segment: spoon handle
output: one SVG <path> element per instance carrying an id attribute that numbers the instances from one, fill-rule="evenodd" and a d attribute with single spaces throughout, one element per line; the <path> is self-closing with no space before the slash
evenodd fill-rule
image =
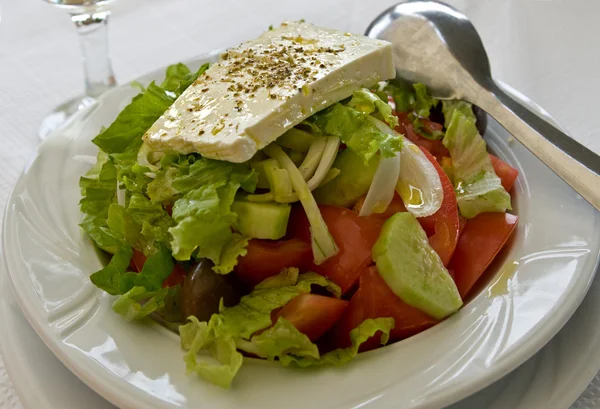
<path id="1" fill-rule="evenodd" d="M 598 210 L 600 210 L 600 157 L 596 154 L 570 137 L 517 102 L 494 83 L 486 87 L 489 92 L 483 92 L 479 93 L 477 100 L 473 102 L 493 117 L 509 132 L 577 192 Z"/>

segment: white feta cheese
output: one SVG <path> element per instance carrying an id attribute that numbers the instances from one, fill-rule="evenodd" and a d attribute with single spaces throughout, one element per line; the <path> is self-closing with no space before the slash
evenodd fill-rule
<path id="1" fill-rule="evenodd" d="M 275 140 L 287 130 L 313 114 L 349 96 L 360 87 L 368 86 L 395 76 L 391 43 L 366 37 L 318 27 L 304 22 L 286 23 L 228 51 L 186 90 L 144 136 L 145 143 L 154 150 L 171 150 L 185 154 L 196 152 L 206 157 L 233 162 L 245 162 L 259 150 Z"/>

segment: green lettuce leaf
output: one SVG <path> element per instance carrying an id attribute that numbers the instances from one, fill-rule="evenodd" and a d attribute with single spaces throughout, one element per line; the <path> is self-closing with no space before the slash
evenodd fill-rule
<path id="1" fill-rule="evenodd" d="M 201 378 L 218 386 L 227 389 L 230 387 L 232 381 L 239 370 L 243 362 L 243 357 L 241 353 L 237 351 L 235 342 L 232 337 L 224 336 L 217 338 L 207 322 L 199 322 L 195 316 L 189 317 L 190 322 L 179 327 L 182 349 L 187 351 L 184 357 L 188 374 L 194 372 Z M 211 353 L 211 357 L 201 356 L 200 358 L 199 353 L 208 349 Z"/>
<path id="2" fill-rule="evenodd" d="M 392 107 L 387 102 L 387 100 L 382 100 L 379 96 L 365 88 L 363 88 L 354 92 L 351 99 L 347 105 L 358 111 L 368 114 L 379 113 L 383 119 L 391 128 L 395 128 L 398 124 L 398 118 L 393 114 Z"/>
<path id="3" fill-rule="evenodd" d="M 110 229 L 107 223 L 110 205 L 117 202 L 117 171 L 113 162 L 103 153 L 99 153 L 97 164 L 84 176 L 80 178 L 80 186 L 83 197 L 80 202 L 80 207 L 83 217 L 80 225 L 85 232 L 89 235 L 99 248 L 110 253 L 115 253 L 123 244 L 123 238 Z"/>
<path id="4" fill-rule="evenodd" d="M 241 239 L 232 232 L 231 226 L 237 219 L 237 214 L 231 211 L 231 206 L 240 187 L 253 192 L 257 182 L 257 174 L 246 164 L 242 165 L 210 160 L 202 158 L 189 165 L 189 174 L 174 178 L 173 185 L 178 191 L 188 191 L 181 198 L 175 201 L 172 214 L 176 224 L 168 230 L 172 235 L 171 245 L 174 257 L 179 260 L 189 260 L 193 253 L 196 257 L 207 257 L 215 263 L 214 271 L 224 274 L 231 272 L 237 261 L 237 257 L 245 252 L 246 241 Z"/>
<path id="5" fill-rule="evenodd" d="M 276 288 L 295 285 L 298 281 L 299 273 L 299 269 L 294 267 L 288 267 L 290 268 L 285 268 L 278 274 L 274 276 L 267 278 L 257 285 L 256 284 L 255 289 L 263 289 Z"/>
<path id="6" fill-rule="evenodd" d="M 414 83 L 413 87 L 415 91 L 415 104 L 414 109 L 418 116 L 424 118 L 428 118 L 430 114 L 430 110 L 437 105 L 439 101 L 433 98 L 428 94 L 427 89 L 425 85 L 420 83 Z"/>
<path id="7" fill-rule="evenodd" d="M 485 142 L 477 130 L 474 119 L 464 115 L 460 110 L 455 109 L 442 143 L 448 148 L 451 156 L 453 168 L 455 189 L 457 193 L 457 201 L 461 215 L 467 218 L 472 218 L 483 212 L 504 212 L 511 207 L 511 197 L 502 186 L 500 178 L 496 175 L 487 151 Z"/>
<path id="8" fill-rule="evenodd" d="M 126 272 L 133 254 L 133 250 L 128 246 L 123 246 L 113 255 L 108 265 L 90 276 L 92 283 L 109 294 L 114 295 L 124 294 L 121 288 L 121 284 L 122 278 Z"/>
<path id="9" fill-rule="evenodd" d="M 190 69 L 186 65 L 182 63 L 177 63 L 179 64 L 174 64 L 167 67 L 165 78 L 160 87 L 168 91 L 173 92 L 178 89 L 181 83 L 185 77 L 191 74 Z"/>
<path id="10" fill-rule="evenodd" d="M 238 164 L 189 155 L 185 156 L 173 154 L 169 154 L 161 160 L 161 169 L 156 173 L 156 177 L 148 186 L 147 192 L 150 199 L 155 202 L 173 201 L 190 191 L 221 181 L 226 181 L 230 178 L 234 178 L 245 191 L 252 193 L 255 189 L 258 182 L 258 174 L 250 168 L 248 164 Z"/>
<path id="11" fill-rule="evenodd" d="M 127 208 L 115 203 L 111 204 L 108 211 L 108 215 L 107 224 L 114 233 L 120 237 L 132 247 L 141 251 L 147 256 L 153 254 L 162 247 L 169 247 L 170 239 L 168 229 L 174 225 L 174 221 L 168 214 L 161 205 L 157 203 L 153 203 L 140 193 L 132 193 Z"/>
<path id="12" fill-rule="evenodd" d="M 309 120 L 321 129 L 322 133 L 339 137 L 342 142 L 360 156 L 361 156 L 366 163 L 379 152 L 385 157 L 392 157 L 402 149 L 402 137 L 390 135 L 381 131 L 367 119 L 369 115 L 359 111 L 351 107 L 340 103 L 336 103 L 330 107 L 313 115 Z"/>
<path id="13" fill-rule="evenodd" d="M 117 153 L 123 153 L 131 145 L 140 147 L 142 142 L 141 138 L 144 134 L 154 123 L 170 106 L 176 99 L 169 95 L 167 91 L 152 82 L 147 88 L 145 92 L 139 94 L 133 98 L 131 103 L 123 109 L 114 122 L 105 130 L 95 138 L 92 142 L 105 152 L 110 154 Z"/>
<path id="14" fill-rule="evenodd" d="M 394 327 L 395 323 L 393 318 L 377 318 L 375 319 L 368 319 L 364 321 L 356 328 L 351 331 L 350 336 L 352 344 L 348 347 L 334 350 L 323 355 L 317 359 L 310 357 L 302 356 L 298 356 L 291 354 L 284 355 L 280 357 L 280 361 L 284 366 L 293 365 L 304 367 L 328 365 L 334 365 L 339 366 L 347 363 L 357 356 L 361 345 L 378 332 L 382 332 L 381 341 L 381 345 L 385 345 L 389 339 L 389 333 Z"/>
<path id="15" fill-rule="evenodd" d="M 320 356 L 318 348 L 306 335 L 300 332 L 288 321 L 281 316 L 276 323 L 270 328 L 257 335 L 253 336 L 250 341 L 240 340 L 236 342 L 237 348 L 269 360 L 285 360 L 286 355 L 291 355 L 297 359 L 313 359 L 318 360 Z"/>
<path id="16" fill-rule="evenodd" d="M 161 289 L 163 281 L 169 276 L 173 269 L 174 264 L 169 250 L 164 248 L 152 255 L 147 259 L 141 272 L 137 273 L 127 271 L 133 254 L 132 248 L 126 245 L 120 248 L 113 256 L 107 266 L 97 272 L 93 273 L 90 278 L 95 285 L 108 293 L 112 295 L 119 295 L 127 293 L 134 287 L 143 287 L 148 291 L 157 291 Z"/>
<path id="17" fill-rule="evenodd" d="M 457 110 L 460 112 L 470 120 L 476 123 L 476 117 L 473 111 L 471 104 L 465 101 L 459 100 L 446 100 L 442 102 L 442 111 L 445 121 L 444 125 L 446 129 L 449 127 L 455 110 Z"/>
<path id="18" fill-rule="evenodd" d="M 137 248 L 146 255 L 152 254 L 162 247 L 169 247 L 171 238 L 168 231 L 175 223 L 161 204 L 152 202 L 142 194 L 138 193 L 132 193 L 127 208 L 127 213 L 136 224 L 141 227 L 140 232 L 139 246 Z"/>
<path id="19" fill-rule="evenodd" d="M 231 272 L 238 263 L 238 258 L 246 255 L 249 238 L 244 237 L 237 233 L 233 233 L 230 240 L 223 248 L 220 255 L 219 264 L 213 267 L 213 271 L 219 274 L 227 274 Z"/>
<path id="20" fill-rule="evenodd" d="M 164 308 L 166 304 L 165 300 L 169 297 L 173 290 L 172 288 L 162 288 L 156 291 L 148 291 L 145 287 L 139 286 L 135 286 L 126 293 L 122 295 L 113 303 L 112 307 L 115 312 L 121 315 L 128 321 L 142 319 L 155 312 Z"/>

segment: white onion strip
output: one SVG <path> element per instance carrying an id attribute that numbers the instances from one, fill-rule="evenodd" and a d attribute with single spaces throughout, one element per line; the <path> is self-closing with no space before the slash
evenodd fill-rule
<path id="1" fill-rule="evenodd" d="M 435 213 L 440 209 L 444 196 L 440 178 L 436 169 L 419 147 L 404 137 L 403 144 L 403 148 L 401 152 L 401 168 L 397 188 L 405 204 L 408 211 L 412 213 L 415 217 L 424 217 L 429 216 Z M 421 203 L 417 205 L 408 203 L 402 192 L 403 185 L 406 188 L 411 186 L 420 190 L 421 198 Z"/>
<path id="2" fill-rule="evenodd" d="M 386 158 L 381 157 L 378 166 L 364 202 L 360 211 L 359 216 L 368 216 L 373 213 L 381 213 L 385 211 L 393 199 L 397 181 L 399 176 L 401 163 L 400 155 L 398 152 L 395 156 Z"/>
<path id="3" fill-rule="evenodd" d="M 399 190 L 400 195 L 403 196 L 400 188 L 403 186 L 409 187 L 411 186 L 419 190 L 421 194 L 421 203 L 414 205 L 410 203 L 406 203 L 406 198 L 402 197 L 408 210 L 416 217 L 424 217 L 429 216 L 438 211 L 441 206 L 443 199 L 443 191 L 438 172 L 419 147 L 400 134 L 393 130 L 383 122 L 369 115 L 368 119 L 381 131 L 390 134 L 401 136 L 403 139 L 403 147 L 400 153 L 400 171 L 397 180 L 396 189 Z M 370 188 L 365 201 L 365 205 L 371 192 Z M 376 177 L 379 170 L 379 166 L 375 176 Z M 374 177 L 372 188 L 375 181 Z M 361 208 L 361 216 L 363 212 Z"/>

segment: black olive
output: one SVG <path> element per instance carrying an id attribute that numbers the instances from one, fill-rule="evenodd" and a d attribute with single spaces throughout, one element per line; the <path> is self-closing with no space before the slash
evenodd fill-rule
<path id="1" fill-rule="evenodd" d="M 222 298 L 225 306 L 232 306 L 237 304 L 243 294 L 243 287 L 235 275 L 231 274 L 223 275 L 215 273 L 212 269 L 214 265 L 210 260 L 202 259 L 193 267 L 187 275 L 183 284 L 181 295 L 182 299 L 181 307 L 185 318 L 194 315 L 201 321 L 208 321 L 213 314 L 218 312 L 220 301 Z"/>

